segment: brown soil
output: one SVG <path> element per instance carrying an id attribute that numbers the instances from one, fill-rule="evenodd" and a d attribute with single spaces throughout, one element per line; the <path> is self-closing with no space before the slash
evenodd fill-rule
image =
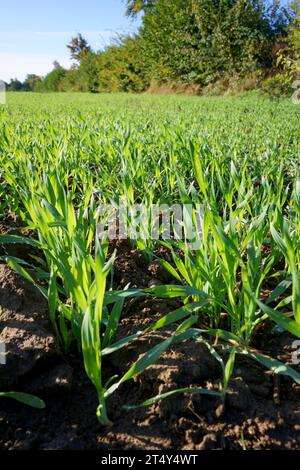
<path id="1" fill-rule="evenodd" d="M 36 394 L 45 400 L 47 407 L 43 410 L 36 410 L 6 399 L 0 400 L 0 449 L 137 449 L 158 450 L 162 449 L 191 450 L 226 449 L 300 449 L 300 387 L 282 376 L 279 381 L 258 365 L 239 358 L 229 390 L 225 411 L 220 414 L 220 404 L 217 399 L 208 396 L 178 395 L 150 407 L 127 412 L 121 406 L 125 404 L 137 404 L 154 395 L 177 388 L 194 386 L 217 387 L 220 371 L 218 364 L 200 343 L 188 342 L 175 346 L 162 355 L 161 359 L 133 381 L 125 383 L 108 401 L 108 414 L 114 425 L 106 430 L 98 423 L 95 414 L 97 403 L 95 391 L 83 371 L 80 359 L 76 355 L 64 357 L 57 346 L 48 323 L 46 303 L 35 289 L 13 273 L 4 265 L 0 265 L 0 340 L 5 342 L 8 354 L 6 366 L 0 366 L 0 390 L 18 390 Z M 123 244 L 118 251 L 114 281 L 122 287 L 130 281 L 132 286 L 147 287 L 153 283 L 170 282 L 156 262 L 149 263 L 135 250 Z M 133 333 L 181 305 L 176 300 L 169 301 L 145 298 L 126 302 L 119 333 L 120 338 Z M 104 372 L 106 377 L 124 373 L 149 347 L 166 338 L 173 330 L 167 328 L 147 335 L 123 351 L 107 357 Z M 287 333 L 275 336 L 268 324 L 258 333 L 255 345 L 286 362 L 290 362 L 293 340 Z"/>

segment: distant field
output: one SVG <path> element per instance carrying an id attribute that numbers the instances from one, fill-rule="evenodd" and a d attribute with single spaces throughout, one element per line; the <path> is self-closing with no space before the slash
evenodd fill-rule
<path id="1" fill-rule="evenodd" d="M 293 358 L 293 341 L 300 338 L 300 108 L 287 99 L 272 100 L 256 95 L 205 97 L 112 94 L 51 94 L 7 93 L 7 106 L 0 107 L 0 308 L 2 302 L 0 337 L 16 361 L 26 361 L 26 374 L 8 362 L 9 374 L 0 377 L 0 390 L 28 392 L 33 406 L 42 405 L 31 396 L 36 394 L 46 402 L 46 409 L 28 418 L 32 431 L 39 426 L 39 413 L 50 423 L 53 416 L 63 415 L 69 424 L 76 420 L 76 406 L 87 409 L 86 434 L 100 446 L 110 446 L 109 438 L 98 430 L 94 410 L 98 398 L 97 417 L 104 427 L 113 420 L 117 429 L 115 438 L 122 448 L 127 433 L 141 449 L 147 445 L 135 442 L 146 420 L 167 424 L 168 430 L 161 438 L 163 448 L 194 448 L 178 423 L 185 419 L 191 429 L 197 428 L 199 415 L 204 416 L 201 427 L 216 426 L 223 418 L 226 442 L 216 438 L 216 448 L 284 448 L 286 440 L 299 449 L 291 423 L 298 420 L 292 404 L 299 402 L 300 370 Z M 46 310 L 49 320 L 48 331 L 55 339 L 78 380 L 86 384 L 83 369 L 94 387 L 79 391 L 71 384 L 68 390 L 77 405 L 72 408 L 62 391 L 64 410 L 60 410 L 56 394 L 28 384 L 37 375 L 34 350 L 40 347 L 47 363 L 47 355 L 20 317 L 14 296 L 21 277 L 33 285 L 35 294 L 23 294 L 23 311 L 39 329 Z M 126 240 L 99 240 L 97 226 L 101 220 L 100 205 L 119 206 L 121 200 L 129 207 L 140 203 L 148 215 L 153 205 L 189 207 L 191 211 L 181 222 L 182 237 L 176 237 L 176 218 L 171 216 L 170 237 L 164 238 L 160 224 L 160 239 L 154 239 L 146 223 Z M 253 409 L 266 409 L 271 424 L 274 412 L 274 374 L 280 375 L 286 395 L 281 396 L 285 431 L 266 425 L 266 441 L 245 431 Z M 12 317 L 25 329 L 30 350 L 25 356 L 22 335 L 11 341 Z M 249 396 L 243 409 L 238 407 L 231 396 Z M 33 295 L 40 295 L 41 311 L 30 303 Z M 14 403 L 6 406 L 8 419 L 16 412 Z M 202 219 L 201 234 L 196 221 L 200 206 Z M 26 427 L 26 415 L 24 411 L 17 426 Z M 14 422 L 11 418 L 6 436 L 13 434 Z M 129 227 L 134 226 L 132 213 L 125 217 Z M 165 404 L 169 399 L 176 409 L 172 414 Z M 128 412 L 128 407 L 141 404 L 143 408 Z M 154 445 L 155 437 L 149 430 L 149 443 Z M 169 437 L 176 428 L 175 442 Z M 266 392 L 257 391 L 262 383 Z"/>
<path id="2" fill-rule="evenodd" d="M 8 106 L 2 110 L 1 127 L 7 137 L 2 143 L 0 157 L 5 160 L 8 155 L 21 160 L 32 161 L 41 167 L 55 165 L 59 157 L 60 168 L 76 170 L 76 177 L 91 176 L 94 182 L 104 188 L 122 193 L 124 189 L 124 178 L 128 176 L 136 195 L 144 195 L 149 186 L 157 198 L 167 195 L 172 199 L 178 192 L 175 171 L 188 183 L 194 180 L 188 145 L 189 140 L 195 140 L 199 143 L 204 167 L 211 161 L 221 168 L 230 159 L 239 163 L 253 165 L 252 176 L 262 176 L 266 171 L 273 179 L 277 170 L 282 164 L 289 173 L 293 173 L 293 164 L 299 163 L 299 125 L 300 109 L 289 100 L 276 101 L 252 96 L 215 98 L 113 94 L 52 94 L 8 93 Z M 123 151 L 126 136 L 130 136 L 129 154 L 135 155 L 134 162 L 127 158 Z M 101 178 L 94 172 L 101 168 Z M 89 171 L 90 163 L 93 171 Z"/>

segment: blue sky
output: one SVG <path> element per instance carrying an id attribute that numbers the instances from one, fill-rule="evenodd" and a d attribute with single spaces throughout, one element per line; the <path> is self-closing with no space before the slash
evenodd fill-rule
<path id="1" fill-rule="evenodd" d="M 11 2 L 1 2 L 0 11 L 1 18 L 0 41 L 0 79 L 7 81 L 12 78 L 24 79 L 27 73 L 46 74 L 52 67 L 53 60 L 57 60 L 67 68 L 71 63 L 66 45 L 72 36 L 80 32 L 86 37 L 94 49 L 98 50 L 104 48 L 116 33 L 133 32 L 138 28 L 138 22 L 125 18 L 125 6 L 122 0 L 24 0 L 15 0 Z"/>

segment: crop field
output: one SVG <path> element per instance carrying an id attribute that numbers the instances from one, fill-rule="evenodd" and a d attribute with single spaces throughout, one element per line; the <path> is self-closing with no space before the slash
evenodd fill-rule
<path id="1" fill-rule="evenodd" d="M 7 104 L 0 111 L 0 449 L 176 449 L 195 450 L 218 449 L 300 449 L 300 108 L 289 99 L 268 99 L 254 94 L 235 97 L 199 97 L 111 94 L 54 94 L 8 93 Z"/>

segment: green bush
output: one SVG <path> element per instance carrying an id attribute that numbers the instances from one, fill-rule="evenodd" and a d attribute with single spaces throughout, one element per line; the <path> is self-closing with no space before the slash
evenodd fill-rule
<path id="1" fill-rule="evenodd" d="M 282 73 L 277 73 L 275 76 L 269 77 L 263 81 L 261 87 L 262 91 L 270 96 L 278 98 L 283 96 L 287 96 L 292 95 L 293 91 L 292 85 L 290 77 L 286 74 Z"/>

